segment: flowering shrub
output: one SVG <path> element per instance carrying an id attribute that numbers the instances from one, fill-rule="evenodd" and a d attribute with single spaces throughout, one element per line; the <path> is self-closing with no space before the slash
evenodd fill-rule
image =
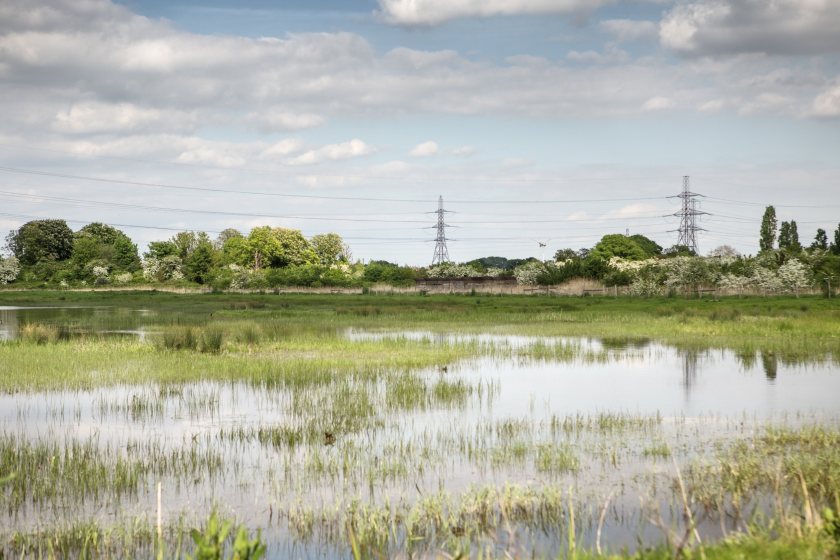
<path id="1" fill-rule="evenodd" d="M 124 272 L 122 273 L 114 274 L 112 279 L 115 284 L 127 284 L 131 282 L 132 278 L 132 274 L 128 272 Z"/>
<path id="2" fill-rule="evenodd" d="M 18 259 L 13 256 L 6 259 L 0 258 L 0 284 L 5 284 L 13 282 L 17 277 L 20 272 L 20 265 Z"/>
<path id="3" fill-rule="evenodd" d="M 514 276 L 516 279 L 518 284 L 529 286 L 537 285 L 539 276 L 545 272 L 545 266 L 541 263 L 532 261 L 521 265 L 514 270 Z"/>
<path id="4" fill-rule="evenodd" d="M 184 278 L 183 270 L 182 269 L 183 265 L 181 259 L 174 255 L 170 255 L 162 258 L 148 257 L 143 262 L 143 277 L 148 281 L 155 281 L 162 282 L 170 280 L 180 280 Z"/>
<path id="5" fill-rule="evenodd" d="M 477 270 L 469 266 L 463 265 L 458 265 L 451 263 L 444 263 L 427 269 L 427 278 L 461 278 L 479 276 L 480 274 Z"/>

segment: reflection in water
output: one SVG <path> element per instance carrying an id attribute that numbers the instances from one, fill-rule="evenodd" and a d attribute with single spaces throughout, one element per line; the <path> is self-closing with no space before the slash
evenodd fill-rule
<path id="1" fill-rule="evenodd" d="M 688 350 L 683 352 L 682 375 L 682 383 L 684 388 L 686 400 L 690 399 L 692 386 L 697 382 L 697 376 L 699 357 L 699 352 L 695 350 Z"/>
<path id="2" fill-rule="evenodd" d="M 761 358 L 762 364 L 767 380 L 774 382 L 777 376 L 778 360 L 776 356 L 773 352 L 761 352 Z"/>

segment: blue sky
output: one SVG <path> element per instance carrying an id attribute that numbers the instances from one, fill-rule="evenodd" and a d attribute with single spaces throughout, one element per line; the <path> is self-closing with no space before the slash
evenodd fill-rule
<path id="1" fill-rule="evenodd" d="M 346 237 L 356 257 L 426 265 L 433 252 L 430 212 L 441 194 L 453 211 L 450 254 L 456 261 L 494 254 L 511 257 L 542 256 L 537 241 L 549 241 L 549 249 L 591 247 L 603 233 L 645 233 L 665 247 L 677 241 L 674 198 L 687 174 L 694 190 L 705 195 L 701 251 L 726 243 L 747 254 L 757 251 L 758 224 L 765 204 L 776 204 L 780 220 L 795 219 L 807 245 L 818 226 L 833 232 L 840 217 L 840 4 L 826 0 L 733 1 L 603 0 L 396 0 L 297 2 L 8 0 L 0 6 L 0 229 L 13 229 L 32 217 L 61 217 L 77 227 L 95 219 L 121 225 L 141 246 L 181 229 L 216 231 L 267 224 L 298 228 L 308 235 L 334 230 Z"/>

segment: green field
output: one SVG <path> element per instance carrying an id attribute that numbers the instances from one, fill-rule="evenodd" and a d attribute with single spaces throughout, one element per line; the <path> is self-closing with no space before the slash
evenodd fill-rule
<path id="1" fill-rule="evenodd" d="M 618 557 L 836 558 L 840 531 L 833 517 L 840 508 L 840 406 L 817 412 L 801 406 L 767 417 L 758 412 L 707 414 L 598 406 L 579 409 L 540 401 L 541 386 L 523 387 L 516 377 L 535 376 L 562 387 L 562 376 L 635 375 L 691 357 L 734 377 L 750 387 L 832 387 L 840 373 L 840 302 L 821 298 L 634 299 L 501 296 L 174 294 L 159 292 L 6 292 L 0 292 L 0 306 L 71 308 L 15 314 L 14 339 L 0 343 L 0 478 L 13 477 L 3 483 L 0 556 L 70 557 L 181 556 L 194 549 L 188 528 L 202 526 L 213 509 L 267 542 L 269 556 L 387 557 L 396 555 Z M 166 514 L 159 539 L 155 527 L 156 483 L 162 483 Z M 528 402 L 510 398 L 517 389 L 534 394 Z"/>

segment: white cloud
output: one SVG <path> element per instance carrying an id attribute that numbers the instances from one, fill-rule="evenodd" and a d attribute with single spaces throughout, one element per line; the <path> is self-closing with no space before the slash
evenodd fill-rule
<path id="1" fill-rule="evenodd" d="M 604 49 L 604 53 L 591 50 L 581 52 L 577 51 L 572 51 L 567 54 L 567 59 L 576 62 L 581 62 L 591 64 L 620 64 L 628 61 L 629 57 L 628 53 L 618 48 L 613 44 L 607 44 Z"/>
<path id="2" fill-rule="evenodd" d="M 249 122 L 253 123 L 257 129 L 266 132 L 272 132 L 288 130 L 299 130 L 313 128 L 321 126 L 326 120 L 323 116 L 312 113 L 296 113 L 285 111 L 270 110 L 263 112 L 253 112 L 248 114 L 246 118 Z"/>
<path id="3" fill-rule="evenodd" d="M 840 84 L 838 84 L 819 94 L 814 100 L 812 107 L 814 115 L 822 117 L 840 117 Z"/>
<path id="4" fill-rule="evenodd" d="M 657 36 L 658 27 L 655 22 L 646 20 L 615 19 L 601 21 L 598 26 L 615 37 L 617 41 L 624 42 L 653 39 Z"/>
<path id="5" fill-rule="evenodd" d="M 642 106 L 642 111 L 653 111 L 669 109 L 675 107 L 675 102 L 669 98 L 661 96 L 656 96 L 646 100 Z"/>
<path id="6" fill-rule="evenodd" d="M 416 157 L 425 157 L 434 155 L 438 153 L 439 148 L 437 143 L 433 141 L 427 141 L 416 146 L 410 151 L 409 155 Z"/>
<path id="7" fill-rule="evenodd" d="M 721 99 L 714 99 L 703 102 L 697 109 L 701 112 L 710 113 L 718 112 L 722 110 L 726 105 L 725 101 Z"/>
<path id="8" fill-rule="evenodd" d="M 303 148 L 303 142 L 298 139 L 283 139 L 264 150 L 260 155 L 265 158 L 280 157 L 285 157 L 302 150 Z"/>
<path id="9" fill-rule="evenodd" d="M 422 25 L 435 25 L 454 19 L 476 17 L 505 16 L 527 14 L 546 14 L 550 13 L 565 14 L 590 11 L 607 2 L 606 0 L 442 0 L 379 0 L 380 15 L 387 21 L 394 24 L 411 26 Z"/>
<path id="10" fill-rule="evenodd" d="M 685 54 L 700 55 L 714 55 L 746 52 L 776 54 L 808 54 L 840 52 L 840 10 L 835 0 L 777 0 L 770 2 L 763 0 L 743 0 L 735 1 L 713 0 L 700 0 L 693 2 L 678 4 L 664 15 L 660 25 L 660 41 L 666 47 Z"/>
<path id="11" fill-rule="evenodd" d="M 195 114 L 178 111 L 143 107 L 130 103 L 120 103 L 112 104 L 95 101 L 74 104 L 69 108 L 58 112 L 53 120 L 52 127 L 55 131 L 73 134 L 94 134 L 110 132 L 136 132 L 146 130 L 174 130 L 187 131 L 194 128 L 196 120 Z"/>
<path id="12" fill-rule="evenodd" d="M 467 157 L 475 154 L 478 150 L 473 146 L 469 145 L 460 146 L 452 149 L 452 155 L 463 157 Z"/>
<path id="13" fill-rule="evenodd" d="M 327 145 L 317 149 L 308 151 L 292 159 L 287 162 L 293 165 L 304 165 L 315 164 L 327 161 L 331 161 L 347 159 L 358 157 L 373 153 L 375 149 L 361 140 L 354 139 L 347 142 Z"/>

